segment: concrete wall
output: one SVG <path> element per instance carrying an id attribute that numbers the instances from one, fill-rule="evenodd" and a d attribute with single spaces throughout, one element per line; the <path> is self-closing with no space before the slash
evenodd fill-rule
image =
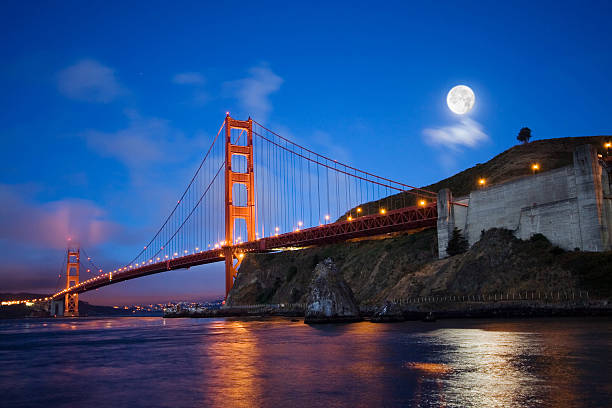
<path id="1" fill-rule="evenodd" d="M 541 173 L 471 192 L 469 198 L 461 201 L 468 204 L 467 208 L 453 203 L 452 194 L 446 190 L 441 190 L 438 197 L 438 240 L 440 257 L 446 256 L 446 247 L 452 230 L 455 226 L 462 230 L 471 245 L 480 240 L 481 231 L 496 227 L 502 227 L 513 231 L 518 238 L 527 239 L 536 233 L 542 233 L 553 243 L 567 250 L 578 248 L 588 251 L 601 251 L 610 249 L 612 228 L 610 228 L 612 212 L 612 204 L 608 198 L 610 191 L 607 171 L 603 170 L 593 146 L 587 145 L 576 148 L 573 165 Z"/>

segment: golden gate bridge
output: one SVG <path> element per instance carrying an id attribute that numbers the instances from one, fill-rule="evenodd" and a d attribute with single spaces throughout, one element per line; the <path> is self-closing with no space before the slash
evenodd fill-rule
<path id="1" fill-rule="evenodd" d="M 225 262 L 225 297 L 229 294 L 245 253 L 277 251 L 290 248 L 322 245 L 352 239 L 435 226 L 437 219 L 436 194 L 432 192 L 367 172 L 314 152 L 278 134 L 250 118 L 246 121 L 233 119 L 228 113 L 200 164 L 177 203 L 154 235 L 131 261 L 111 271 L 104 272 L 80 282 L 80 250 L 68 248 L 66 264 L 66 287 L 53 295 L 39 299 L 11 301 L 2 304 L 64 300 L 64 316 L 78 316 L 78 294 L 138 277 L 215 262 Z"/>

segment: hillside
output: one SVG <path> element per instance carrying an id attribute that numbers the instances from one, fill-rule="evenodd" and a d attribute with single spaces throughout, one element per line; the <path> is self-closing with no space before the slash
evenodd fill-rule
<path id="1" fill-rule="evenodd" d="M 540 240 L 522 241 L 515 238 L 508 231 L 496 230 L 487 233 L 487 239 L 477 243 L 465 254 L 441 260 L 437 260 L 437 238 L 435 228 L 411 234 L 401 234 L 384 239 L 344 243 L 272 254 L 249 254 L 244 260 L 228 302 L 232 304 L 285 303 L 302 303 L 305 298 L 305 292 L 317 262 L 329 256 L 334 260 L 361 304 L 378 304 L 387 299 L 440 294 L 475 295 L 483 292 L 521 290 L 589 290 L 593 295 L 608 298 L 612 295 L 611 270 L 612 253 L 597 253 L 565 252 L 553 246 L 542 236 Z M 531 174 L 530 165 L 536 161 L 544 171 L 571 164 L 574 148 L 580 145 L 590 143 L 601 147 L 611 137 L 595 136 L 542 140 L 515 146 L 489 160 L 441 181 L 423 188 L 433 191 L 448 187 L 457 196 L 467 195 L 475 186 L 478 179 L 485 176 L 489 185 Z M 391 208 L 403 204 L 413 196 L 398 195 L 384 199 L 384 207 Z M 369 202 L 361 207 L 378 206 L 378 202 Z"/>
<path id="2" fill-rule="evenodd" d="M 612 298 L 612 252 L 602 253 L 566 252 L 553 245 L 541 234 L 526 241 L 515 238 L 509 230 L 491 229 L 466 253 L 440 260 L 436 258 L 435 245 L 436 241 L 435 230 L 431 229 L 412 234 L 405 234 L 384 240 L 363 241 L 273 254 L 249 254 L 245 259 L 228 301 L 230 305 L 274 303 L 304 303 L 307 295 L 306 291 L 313 274 L 314 267 L 319 261 L 328 257 L 332 258 L 354 293 L 360 305 L 378 305 L 388 299 L 402 299 L 439 295 L 476 296 L 497 293 L 538 292 L 545 293 L 589 291 L 591 297 L 607 299 Z"/>
<path id="3" fill-rule="evenodd" d="M 477 187 L 477 183 L 480 178 L 485 178 L 488 185 L 496 184 L 532 174 L 531 166 L 534 162 L 539 164 L 541 171 L 546 171 L 572 164 L 574 150 L 578 145 L 591 144 L 597 146 L 600 153 L 605 154 L 604 142 L 612 140 L 610 135 L 575 137 L 536 140 L 527 144 L 519 144 L 501 153 L 485 163 L 480 163 L 443 180 L 421 188 L 435 193 L 444 188 L 450 188 L 455 197 L 465 196 Z M 362 204 L 365 213 L 376 213 L 381 206 L 388 209 L 393 209 L 409 204 L 416 205 L 417 196 L 410 193 L 399 193 L 380 200 Z"/>

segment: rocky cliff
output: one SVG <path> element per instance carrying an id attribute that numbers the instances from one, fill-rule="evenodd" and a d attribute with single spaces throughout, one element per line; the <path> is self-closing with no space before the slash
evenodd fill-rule
<path id="1" fill-rule="evenodd" d="M 435 230 L 431 229 L 409 234 L 388 235 L 381 238 L 271 254 L 249 254 L 243 262 L 235 284 L 228 299 L 229 304 L 294 303 L 306 303 L 307 287 L 312 279 L 315 266 L 323 259 L 331 258 L 354 293 L 359 305 L 381 305 L 387 300 L 440 294 L 453 295 L 477 295 L 486 292 L 588 290 L 592 296 L 610 299 L 612 292 L 612 253 L 565 252 L 553 246 L 542 235 L 523 242 L 515 238 L 509 231 L 493 230 L 486 233 L 467 253 L 441 260 L 437 260 L 437 239 Z M 455 196 L 466 194 L 476 186 L 478 178 L 485 177 L 489 185 L 530 174 L 530 164 L 538 162 L 542 170 L 549 170 L 570 164 L 575 146 L 590 143 L 596 145 L 603 153 L 603 143 L 611 139 L 609 135 L 541 140 L 515 146 L 492 159 L 425 188 L 431 191 L 449 187 Z M 405 193 L 383 199 L 385 208 L 393 208 L 409 204 L 414 197 Z M 378 202 L 362 203 L 365 212 L 377 211 Z"/>
<path id="2" fill-rule="evenodd" d="M 273 254 L 250 254 L 244 260 L 230 297 L 230 304 L 291 303 L 306 303 L 309 285 L 313 278 L 315 267 L 322 259 L 332 258 L 361 306 L 380 305 L 387 300 L 439 295 L 474 296 L 490 293 L 544 292 L 559 291 L 589 291 L 591 297 L 612 298 L 612 253 L 566 252 L 554 246 L 543 235 L 537 235 L 526 241 L 515 238 L 510 231 L 502 229 L 490 229 L 466 253 L 440 260 L 436 258 L 435 230 L 431 229 L 416 233 L 369 241 L 354 242 Z"/>

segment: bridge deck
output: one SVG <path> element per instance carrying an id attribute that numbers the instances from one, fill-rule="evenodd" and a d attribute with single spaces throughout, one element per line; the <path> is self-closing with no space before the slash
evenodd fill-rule
<path id="1" fill-rule="evenodd" d="M 407 207 L 380 214 L 359 217 L 349 221 L 342 221 L 264 238 L 254 241 L 233 245 L 234 252 L 266 252 L 272 250 L 289 247 L 321 245 L 344 241 L 355 238 L 379 235 L 381 234 L 436 226 L 437 212 L 436 202 L 423 207 Z M 146 264 L 137 268 L 124 268 L 114 273 L 107 273 L 82 282 L 77 285 L 54 294 L 52 299 L 59 299 L 70 293 L 81 293 L 119 282 L 148 275 L 210 263 L 224 261 L 224 248 L 204 251 L 167 260 Z"/>

